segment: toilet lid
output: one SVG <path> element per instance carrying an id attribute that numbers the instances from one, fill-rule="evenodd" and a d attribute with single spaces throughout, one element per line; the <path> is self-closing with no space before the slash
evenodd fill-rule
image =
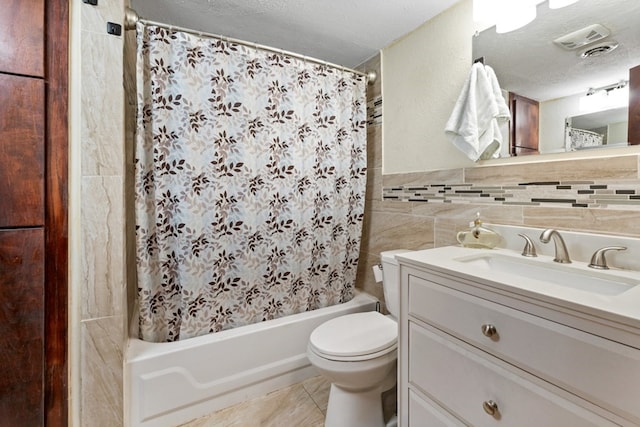
<path id="1" fill-rule="evenodd" d="M 317 327 L 311 334 L 309 343 L 317 352 L 328 356 L 347 357 L 361 356 L 379 352 L 387 348 L 391 349 L 396 347 L 397 337 L 397 323 L 391 319 L 377 312 L 373 311 L 345 315 L 330 320 Z"/>

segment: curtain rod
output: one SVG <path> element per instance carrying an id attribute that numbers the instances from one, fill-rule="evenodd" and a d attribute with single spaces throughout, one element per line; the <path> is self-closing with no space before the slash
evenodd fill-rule
<path id="1" fill-rule="evenodd" d="M 203 32 L 181 27 L 161 23 L 140 18 L 136 11 L 130 7 L 126 7 L 125 14 L 125 20 L 124 24 L 125 30 L 132 30 L 136 28 L 136 23 L 139 21 L 146 24 L 183 32 L 209 38 L 213 38 L 270 52 L 278 53 L 302 60 L 306 62 L 311 62 L 349 72 L 366 77 L 368 84 L 373 84 L 377 77 L 376 71 L 363 72 L 353 69 L 318 59 L 279 49 L 268 46 L 210 33 Z"/>

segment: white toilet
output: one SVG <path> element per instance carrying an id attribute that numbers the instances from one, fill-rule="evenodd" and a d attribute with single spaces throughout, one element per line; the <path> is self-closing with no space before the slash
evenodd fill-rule
<path id="1" fill-rule="evenodd" d="M 384 426 L 381 394 L 395 385 L 397 377 L 396 361 L 397 357 L 397 338 L 398 330 L 396 319 L 399 314 L 399 281 L 396 254 L 406 252 L 408 250 L 395 250 L 380 253 L 383 269 L 383 286 L 386 305 L 390 315 L 386 316 L 374 311 L 350 314 L 331 319 L 316 328 L 310 336 L 307 352 L 310 361 L 331 384 L 329 400 L 325 422 L 325 427 L 363 427 Z"/>

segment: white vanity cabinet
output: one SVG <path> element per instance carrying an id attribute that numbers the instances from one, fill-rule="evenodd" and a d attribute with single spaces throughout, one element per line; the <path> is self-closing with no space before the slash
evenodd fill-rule
<path id="1" fill-rule="evenodd" d="M 545 300 L 510 291 L 504 286 L 493 287 L 489 281 L 477 280 L 417 261 L 418 257 L 400 257 L 401 298 L 399 348 L 399 413 L 401 426 L 539 426 L 640 426 L 640 333 L 631 327 L 592 315 L 576 306 L 549 303 Z"/>

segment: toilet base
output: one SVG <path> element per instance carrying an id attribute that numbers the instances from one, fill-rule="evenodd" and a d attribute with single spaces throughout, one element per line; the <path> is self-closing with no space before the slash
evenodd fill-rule
<path id="1" fill-rule="evenodd" d="M 330 391 L 329 400 L 325 422 L 325 427 L 385 427 L 382 405 L 382 391 L 381 387 L 375 387 L 366 391 L 355 392 L 345 390 L 332 383 Z"/>

